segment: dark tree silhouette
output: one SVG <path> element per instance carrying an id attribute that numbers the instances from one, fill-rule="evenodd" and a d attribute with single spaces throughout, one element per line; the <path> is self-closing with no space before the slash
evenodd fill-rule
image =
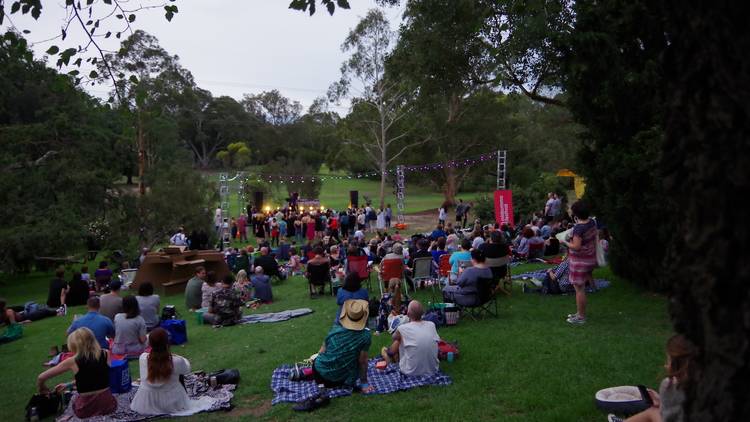
<path id="1" fill-rule="evenodd" d="M 750 401 L 747 396 L 750 373 L 750 262 L 747 256 L 750 227 L 747 223 L 747 209 L 739 203 L 750 195 L 750 39 L 747 23 L 748 7 L 747 2 L 684 2 L 672 0 L 663 13 L 671 43 L 665 60 L 666 102 L 666 134 L 662 162 L 666 179 L 666 192 L 678 205 L 677 219 L 680 227 L 675 231 L 668 259 L 667 282 L 673 286 L 671 310 L 675 328 L 697 343 L 700 353 L 697 368 L 700 372 L 699 381 L 690 389 L 686 407 L 689 421 L 750 421 Z"/>

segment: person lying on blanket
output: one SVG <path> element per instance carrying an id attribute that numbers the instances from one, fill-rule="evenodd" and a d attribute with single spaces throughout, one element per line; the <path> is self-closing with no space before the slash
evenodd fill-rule
<path id="1" fill-rule="evenodd" d="M 438 343 L 440 339 L 433 322 L 421 320 L 425 310 L 418 300 L 413 300 L 409 303 L 407 312 L 410 322 L 399 325 L 393 334 L 393 342 L 389 348 L 383 347 L 381 354 L 386 362 L 398 361 L 401 374 L 414 376 L 432 375 L 438 372 L 439 368 L 438 353 Z"/>
<path id="2" fill-rule="evenodd" d="M 339 318 L 340 325 L 334 325 L 328 334 L 312 366 L 313 376 L 316 382 L 330 388 L 342 386 L 358 387 L 362 393 L 369 393 L 373 391 L 373 387 L 368 384 L 367 375 L 368 352 L 371 342 L 371 333 L 366 327 L 368 316 L 368 302 L 364 300 L 354 299 L 344 302 Z M 358 377 L 360 382 L 356 384 Z"/>

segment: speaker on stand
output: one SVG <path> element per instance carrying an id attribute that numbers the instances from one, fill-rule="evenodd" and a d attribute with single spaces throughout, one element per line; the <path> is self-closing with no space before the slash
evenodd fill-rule
<path id="1" fill-rule="evenodd" d="M 264 196 L 262 191 L 255 191 L 254 194 L 254 204 L 258 212 L 263 212 L 263 196 Z"/>
<path id="2" fill-rule="evenodd" d="M 356 190 L 352 190 L 354 191 L 350 191 L 350 207 L 354 209 L 359 208 L 358 195 L 358 191 Z"/>

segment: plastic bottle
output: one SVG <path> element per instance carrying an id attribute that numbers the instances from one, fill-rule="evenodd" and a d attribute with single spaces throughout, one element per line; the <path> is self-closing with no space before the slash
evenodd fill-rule
<path id="1" fill-rule="evenodd" d="M 32 407 L 30 411 L 29 417 L 29 421 L 32 422 L 39 422 L 39 418 L 38 411 L 36 407 Z"/>

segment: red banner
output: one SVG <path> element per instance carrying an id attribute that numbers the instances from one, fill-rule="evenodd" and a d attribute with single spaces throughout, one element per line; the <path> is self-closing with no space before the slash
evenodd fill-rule
<path id="1" fill-rule="evenodd" d="M 514 225 L 512 191 L 510 190 L 496 190 L 494 193 L 495 219 L 498 224 L 507 224 L 512 228 Z"/>

